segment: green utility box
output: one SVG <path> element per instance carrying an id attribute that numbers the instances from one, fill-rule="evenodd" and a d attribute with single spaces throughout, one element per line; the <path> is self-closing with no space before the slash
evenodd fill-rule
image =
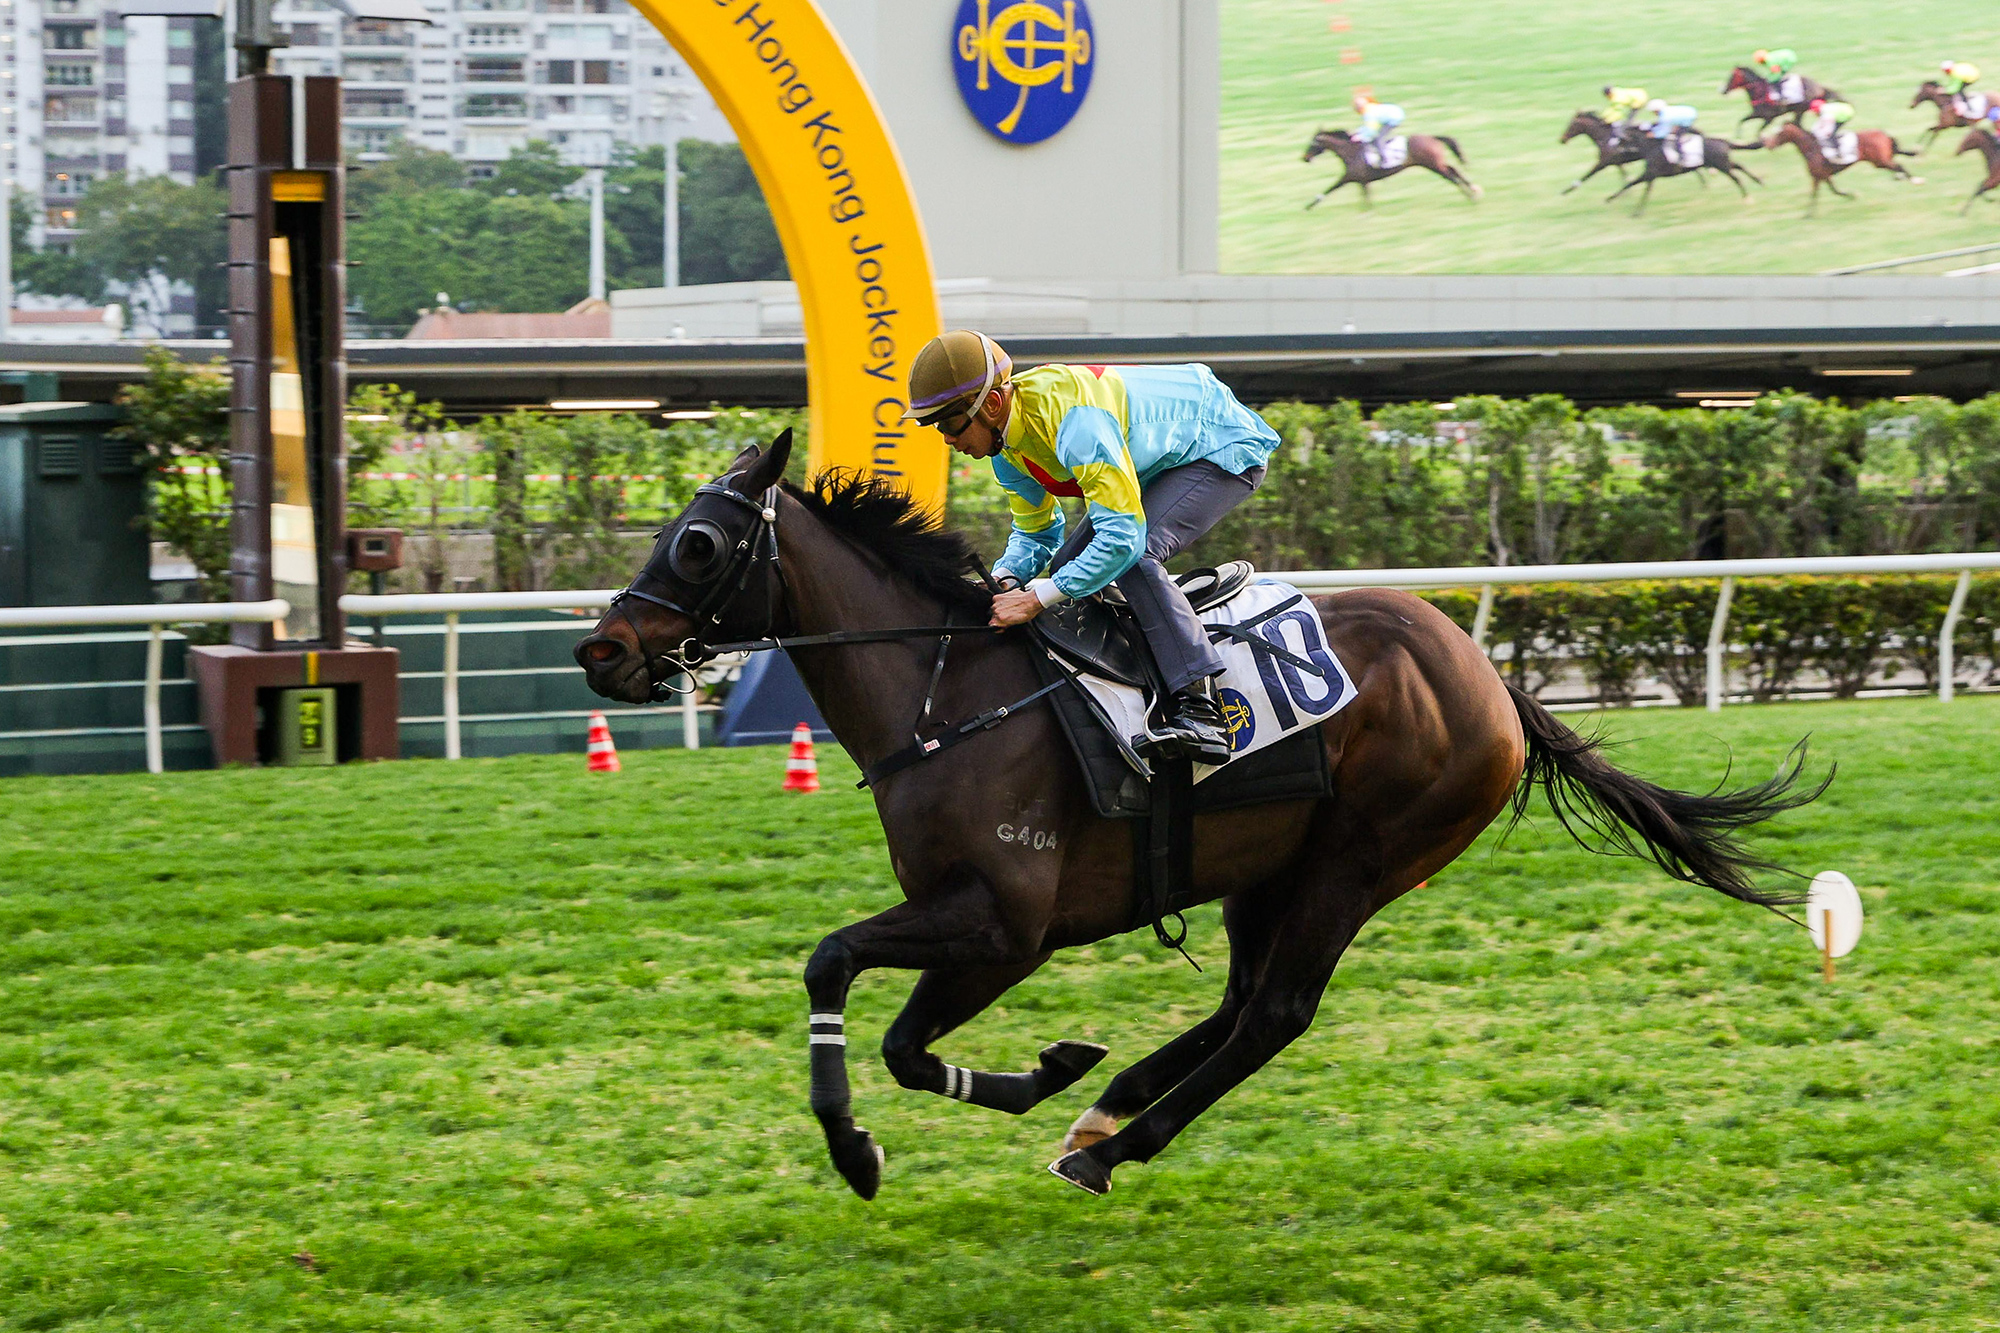
<path id="1" fill-rule="evenodd" d="M 276 701 L 275 762 L 281 766 L 331 765 L 337 763 L 337 693 L 334 687 L 307 687 L 274 691 Z"/>
<path id="2" fill-rule="evenodd" d="M 0 407 L 0 606 L 103 605 L 151 602 L 150 543 L 145 526 L 145 476 L 134 444 L 109 436 L 124 418 L 121 410 L 109 404 L 38 402 Z"/>

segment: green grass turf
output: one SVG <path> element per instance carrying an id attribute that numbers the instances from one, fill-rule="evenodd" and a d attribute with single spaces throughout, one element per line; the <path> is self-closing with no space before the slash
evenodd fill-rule
<path id="1" fill-rule="evenodd" d="M 1822 197 L 1817 218 L 1803 219 L 1809 183 L 1797 149 L 1742 154 L 1745 165 L 1766 182 L 1747 207 L 1721 178 L 1661 180 L 1644 217 L 1628 216 L 1637 190 L 1612 207 L 1602 201 L 1619 182 L 1609 170 L 1567 197 L 1558 192 L 1594 161 L 1586 141 L 1556 142 L 1574 110 L 1600 104 L 1604 84 L 1634 85 L 1700 109 L 1703 129 L 1746 143 L 1733 128 L 1748 102 L 1717 93 L 1729 70 L 1760 47 L 1797 49 L 1803 72 L 1830 83 L 1856 106 L 1856 127 L 1888 129 L 1912 149 L 1936 110 L 1907 107 L 1916 86 L 1947 57 L 1972 59 L 2000 78 L 2000 9 L 1919 0 L 1821 0 L 1811 4 L 1709 0 L 1479 4 L 1457 0 L 1222 0 L 1221 265 L 1225 272 L 1792 274 L 2000 240 L 2000 205 L 1976 205 L 1965 219 L 1956 211 L 1984 175 L 1980 155 L 1952 156 L 1965 131 L 1946 132 L 1926 156 L 1905 163 L 1927 182 L 1913 189 L 1864 164 L 1836 178 L 1857 200 Z M 1407 109 L 1406 130 L 1456 136 L 1487 196 L 1475 205 L 1430 172 L 1415 168 L 1376 186 L 1372 212 L 1350 185 L 1307 214 L 1302 206 L 1340 175 L 1325 156 L 1308 165 L 1300 157 L 1315 128 L 1356 123 L 1348 99 L 1362 84 Z M 1338 63 L 1343 48 L 1363 54 L 1358 64 Z M 1345 34 L 1328 31 L 1336 17 L 1353 24 Z"/>
<path id="2" fill-rule="evenodd" d="M 628 753 L 622 776 L 589 777 L 579 757 L 0 782 L 0 1327 L 15 1329 L 970 1330 L 1978 1329 L 2000 1320 L 2000 1079 L 2000 898 L 2000 698 L 1612 714 L 1627 766 L 1686 787 L 1766 773 L 1804 731 L 1841 777 L 1821 804 L 1786 819 L 1763 845 L 1806 871 L 1841 867 L 1862 886 L 1870 931 L 1829 988 L 1802 934 L 1771 915 L 1571 847 L 1543 816 L 1504 844 L 1487 839 L 1368 928 L 1340 968 L 1312 1033 L 1099 1200 L 1042 1171 L 1099 1077 L 1019 1120 L 896 1089 L 873 1052 L 910 979 L 869 974 L 849 1010 L 858 1112 L 889 1152 L 882 1196 L 863 1205 L 836 1179 L 807 1110 L 801 965 L 820 934 L 895 900 L 872 806 L 834 755 L 821 796 L 781 797 L 782 750 Z M 1124 1064 L 1205 1013 L 1219 991 L 1225 953 L 1213 907 L 1193 914 L 1199 976 L 1137 934 L 1063 956 L 940 1050 L 955 1063 L 1014 1070 L 1053 1037 L 1101 1039 Z"/>

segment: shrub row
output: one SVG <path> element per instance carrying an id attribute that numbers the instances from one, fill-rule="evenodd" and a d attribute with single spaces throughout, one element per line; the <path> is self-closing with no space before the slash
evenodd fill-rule
<path id="1" fill-rule="evenodd" d="M 1939 636 L 1956 582 L 1955 575 L 1932 576 L 1794 577 L 1737 580 L 1728 623 L 1728 663 L 1733 689 L 1767 702 L 1803 681 L 1846 698 L 1908 670 L 1920 672 L 1927 688 L 1937 686 Z M 1608 703 L 1630 702 L 1641 679 L 1651 677 L 1666 687 L 1684 707 L 1705 701 L 1705 651 L 1721 581 L 1699 580 L 1497 586 L 1488 631 L 1488 649 L 1511 684 L 1537 696 L 1564 673 L 1579 670 L 1595 694 Z M 1974 577 L 1954 635 L 1955 680 L 1972 684 L 2000 670 L 1994 639 L 2000 628 L 2000 576 Z M 1469 632 L 1475 622 L 1479 591 L 1456 589 L 1421 594 Z"/>

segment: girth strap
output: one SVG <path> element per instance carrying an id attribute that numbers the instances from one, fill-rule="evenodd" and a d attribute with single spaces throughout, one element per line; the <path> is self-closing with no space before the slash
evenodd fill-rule
<path id="1" fill-rule="evenodd" d="M 1067 682 L 1067 678 L 1059 678 L 1017 701 L 979 714 L 954 728 L 927 740 L 920 740 L 871 766 L 856 784 L 857 788 L 868 788 L 886 777 L 929 759 L 985 730 L 990 730 Z"/>

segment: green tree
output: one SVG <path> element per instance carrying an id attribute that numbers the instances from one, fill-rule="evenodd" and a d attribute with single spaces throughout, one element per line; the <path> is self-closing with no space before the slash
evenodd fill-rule
<path id="1" fill-rule="evenodd" d="M 55 297 L 74 296 L 86 300 L 98 299 L 103 286 L 89 268 L 65 250 L 33 249 L 30 239 L 34 218 L 34 203 L 29 195 L 17 193 L 12 196 L 10 227 L 13 277 L 17 291 Z"/>
<path id="2" fill-rule="evenodd" d="M 472 188 L 491 197 L 553 197 L 567 190 L 582 177 L 584 169 L 563 163 L 558 150 L 545 140 L 532 140 L 517 148 L 497 166 L 492 176 L 471 182 Z"/>
<path id="3" fill-rule="evenodd" d="M 449 154 L 402 141 L 387 158 L 374 162 L 351 160 L 347 163 L 346 204 L 351 211 L 365 216 L 386 200 L 432 190 L 457 190 L 464 187 L 466 180 L 464 165 Z"/>
<path id="4" fill-rule="evenodd" d="M 681 282 L 687 284 L 786 279 L 788 271 L 774 225 L 760 189 L 739 145 L 683 140 L 679 146 L 681 230 L 680 247 Z"/>
<path id="5" fill-rule="evenodd" d="M 228 244 L 222 216 L 228 206 L 225 193 L 209 179 L 184 186 L 163 175 L 134 179 L 122 173 L 96 180 L 77 203 L 79 235 L 72 248 L 73 259 L 90 278 L 76 294 L 95 300 L 110 299 L 114 292 L 123 292 L 135 315 L 163 329 L 173 283 L 185 283 L 195 294 L 197 322 L 219 324 L 226 295 L 225 257 Z"/>
<path id="6" fill-rule="evenodd" d="M 211 366 L 189 365 L 156 343 L 145 351 L 146 378 L 121 390 L 118 400 L 127 418 L 114 434 L 143 448 L 148 475 L 148 523 L 152 539 L 169 543 L 196 567 L 206 600 L 228 600 L 229 586 L 231 484 L 229 473 L 229 381 L 219 359 Z"/>

